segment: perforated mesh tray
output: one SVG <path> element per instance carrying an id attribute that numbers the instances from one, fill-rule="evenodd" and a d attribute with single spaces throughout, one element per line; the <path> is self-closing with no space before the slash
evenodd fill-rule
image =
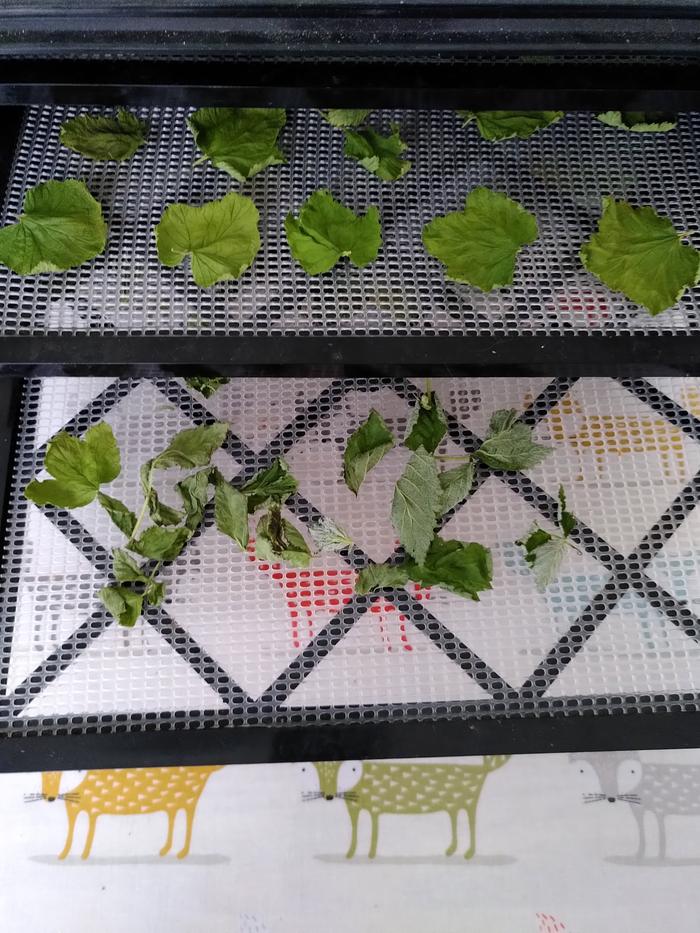
<path id="1" fill-rule="evenodd" d="M 239 189 L 252 196 L 261 213 L 262 250 L 243 279 L 204 291 L 195 285 L 186 266 L 169 270 L 158 263 L 152 231 L 167 204 L 178 201 L 200 204 L 239 188 L 228 175 L 209 166 L 192 166 L 197 153 L 186 125 L 187 109 L 140 110 L 151 127 L 148 143 L 127 163 L 94 163 L 59 145 L 60 124 L 78 111 L 68 108 L 30 108 L 10 182 L 3 222 L 16 220 L 27 187 L 52 178 L 83 178 L 103 206 L 110 230 L 106 255 L 74 271 L 24 278 L 0 269 L 0 334 L 86 333 L 280 335 L 425 335 L 698 333 L 699 290 L 687 294 L 676 307 L 655 318 L 599 285 L 581 266 L 577 251 L 597 225 L 603 194 L 653 206 L 671 218 L 677 229 L 696 233 L 700 214 L 700 115 L 682 114 L 677 129 L 667 134 L 633 134 L 602 126 L 591 114 L 569 113 L 562 122 L 524 141 L 512 140 L 497 144 L 481 140 L 474 127 L 463 128 L 454 112 L 376 111 L 371 124 L 386 131 L 394 120 L 400 124 L 414 167 L 397 183 L 381 183 L 343 154 L 343 133 L 327 125 L 316 110 L 290 111 L 281 142 L 289 164 L 270 168 Z M 514 286 L 488 294 L 446 281 L 439 263 L 427 255 L 421 243 L 421 229 L 432 217 L 462 208 L 466 194 L 478 184 L 505 191 L 537 216 L 541 237 L 519 257 Z M 283 219 L 319 187 L 326 187 L 356 211 L 375 203 L 381 209 L 384 243 L 377 261 L 362 271 L 343 261 L 327 275 L 311 278 L 292 260 L 283 231 Z"/>
<path id="2" fill-rule="evenodd" d="M 354 595 L 355 572 L 369 560 L 383 561 L 397 548 L 389 517 L 392 488 L 408 452 L 397 448 L 368 476 L 357 499 L 342 484 L 341 454 L 349 434 L 374 406 L 401 437 L 418 390 L 411 380 L 233 380 L 208 402 L 176 380 L 139 382 L 73 378 L 27 381 L 6 542 L 1 612 L 4 730 L 14 734 L 138 730 L 150 727 L 312 723 L 321 720 L 438 719 L 598 712 L 696 708 L 700 691 L 700 592 L 697 497 L 700 492 L 700 380 L 682 379 L 635 380 L 436 380 L 451 421 L 445 453 L 474 449 L 494 409 L 514 406 L 555 451 L 540 467 L 522 474 L 498 474 L 480 467 L 473 495 L 444 521 L 443 535 L 488 544 L 494 558 L 494 588 L 476 604 L 434 589 L 410 588 L 382 596 Z M 214 417 L 229 420 L 232 430 L 216 462 L 227 476 L 247 477 L 275 457 L 285 455 L 301 485 L 288 510 L 302 526 L 324 514 L 345 528 L 356 544 L 347 552 L 316 557 L 309 572 L 268 565 L 217 533 L 210 516 L 179 558 L 163 570 L 169 598 L 128 631 L 112 623 L 96 597 L 109 576 L 109 549 L 124 540 L 96 504 L 70 512 L 27 504 L 20 491 L 40 470 L 46 444 L 62 427 L 79 434 L 103 417 L 112 425 L 122 449 L 123 472 L 110 491 L 134 507 L 138 497 L 138 469 L 175 431 Z M 536 519 L 548 528 L 561 483 L 580 522 L 557 581 L 540 594 L 515 542 Z"/>

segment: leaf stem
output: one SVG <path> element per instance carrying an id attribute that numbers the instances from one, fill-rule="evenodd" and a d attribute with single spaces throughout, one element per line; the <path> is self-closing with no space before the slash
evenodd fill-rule
<path id="1" fill-rule="evenodd" d="M 152 487 L 152 479 L 154 468 L 152 460 L 147 477 L 146 489 L 144 492 L 144 501 L 133 530 L 127 542 L 127 549 L 132 541 L 134 541 L 145 517 L 148 506 L 148 492 Z"/>

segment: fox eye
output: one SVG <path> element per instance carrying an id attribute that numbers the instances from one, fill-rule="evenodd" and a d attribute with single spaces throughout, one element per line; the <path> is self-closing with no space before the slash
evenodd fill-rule
<path id="1" fill-rule="evenodd" d="M 302 772 L 305 772 L 306 770 L 305 766 L 304 768 L 303 766 L 301 769 Z"/>
<path id="2" fill-rule="evenodd" d="M 584 769 L 580 768 L 582 769 L 579 769 L 579 773 L 583 774 L 584 773 Z"/>

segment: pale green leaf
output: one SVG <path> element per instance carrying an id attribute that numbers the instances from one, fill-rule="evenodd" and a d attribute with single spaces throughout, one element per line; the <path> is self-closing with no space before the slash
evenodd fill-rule
<path id="1" fill-rule="evenodd" d="M 103 507 L 119 530 L 129 537 L 133 532 L 136 525 L 137 518 L 133 511 L 128 508 L 124 503 L 117 499 L 98 491 L 97 497 L 99 504 Z"/>
<path id="2" fill-rule="evenodd" d="M 215 167 L 223 170 L 240 182 L 247 180 L 270 165 L 285 163 L 285 157 L 277 145 L 278 136 L 286 121 L 285 109 L 268 108 L 220 108 L 202 108 L 190 116 L 187 121 L 197 146 Z"/>
<path id="3" fill-rule="evenodd" d="M 410 580 L 405 564 L 392 565 L 388 564 L 370 564 L 358 573 L 355 590 L 358 594 L 365 595 L 374 590 L 386 587 L 399 587 L 404 585 Z"/>
<path id="4" fill-rule="evenodd" d="M 505 195 L 480 186 L 468 195 L 464 210 L 437 217 L 423 228 L 423 241 L 427 251 L 445 265 L 447 278 L 473 285 L 485 291 L 512 284 L 516 258 L 522 247 L 536 240 L 538 233 L 535 217 Z"/>
<path id="5" fill-rule="evenodd" d="M 617 128 L 634 132 L 646 133 L 667 132 L 675 128 L 677 124 L 677 119 L 675 115 L 661 112 L 630 112 L 608 111 L 597 114 L 597 119 L 604 124 Z"/>
<path id="6" fill-rule="evenodd" d="M 434 458 L 420 447 L 412 456 L 395 487 L 392 504 L 391 517 L 401 544 L 409 555 L 419 564 L 423 563 L 434 535 L 437 515 L 440 511 L 442 499 L 442 491 Z"/>
<path id="7" fill-rule="evenodd" d="M 142 595 L 126 587 L 118 586 L 103 587 L 99 592 L 99 596 L 106 609 L 121 626 L 130 628 L 134 626 L 142 611 L 143 601 Z"/>
<path id="8" fill-rule="evenodd" d="M 143 573 L 140 566 L 126 550 L 118 548 L 114 548 L 112 552 L 113 556 L 113 574 L 120 583 L 129 582 L 141 582 L 146 583 L 148 579 L 147 575 Z"/>
<path id="9" fill-rule="evenodd" d="M 344 150 L 345 155 L 356 160 L 368 171 L 385 181 L 395 181 L 404 176 L 410 169 L 412 163 L 400 157 L 407 147 L 399 134 L 399 127 L 393 124 L 390 136 L 383 136 L 368 126 L 359 130 L 345 129 L 346 140 Z"/>
<path id="10" fill-rule="evenodd" d="M 166 594 L 166 588 L 165 583 L 153 580 L 150 580 L 143 594 L 144 602 L 154 606 L 159 606 L 162 602 Z"/>
<path id="11" fill-rule="evenodd" d="M 372 111 L 361 109 L 333 109 L 323 112 L 324 117 L 333 127 L 351 127 L 360 126 L 367 118 Z"/>
<path id="12" fill-rule="evenodd" d="M 185 511 L 185 527 L 192 531 L 198 527 L 202 520 L 209 497 L 209 486 L 212 481 L 212 470 L 208 468 L 190 475 L 180 482 L 174 487 L 182 498 Z"/>
<path id="13" fill-rule="evenodd" d="M 686 234 L 677 232 L 668 218 L 659 215 L 649 206 L 636 208 L 623 201 L 605 197 L 598 231 L 583 245 L 580 255 L 585 267 L 611 289 L 622 293 L 632 301 L 645 307 L 653 316 L 676 304 L 687 288 L 695 286 L 700 278 L 700 254 L 694 247 L 681 243 Z"/>
<path id="14" fill-rule="evenodd" d="M 178 203 L 167 207 L 155 229 L 156 242 L 159 259 L 165 266 L 174 267 L 180 265 L 186 256 L 190 255 L 193 278 L 197 285 L 207 288 L 221 281 L 239 278 L 252 263 L 260 247 L 260 237 L 258 228 L 259 214 L 252 199 L 233 192 L 218 200 L 206 203 L 200 207 Z"/>
<path id="15" fill-rule="evenodd" d="M 435 392 L 430 391 L 422 394 L 416 407 L 413 411 L 404 443 L 408 448 L 414 451 L 422 447 L 429 453 L 433 453 L 447 432 L 447 424 L 446 417 L 439 400 Z"/>
<path id="16" fill-rule="evenodd" d="M 201 377 L 191 377 L 185 379 L 187 386 L 202 394 L 207 399 L 214 395 L 220 388 L 229 383 L 229 377 L 209 377 L 203 376 Z"/>
<path id="17" fill-rule="evenodd" d="M 571 545 L 565 536 L 553 535 L 535 525 L 524 539 L 517 541 L 516 544 L 523 547 L 525 551 L 525 560 L 533 571 L 536 583 L 539 589 L 543 590 L 555 581 L 562 563 Z"/>
<path id="18" fill-rule="evenodd" d="M 92 456 L 96 466 L 98 483 L 103 484 L 112 482 L 119 474 L 121 469 L 120 452 L 111 426 L 106 422 L 100 422 L 87 430 L 82 441 L 86 448 Z"/>
<path id="19" fill-rule="evenodd" d="M 551 449 L 532 440 L 532 428 L 516 420 L 518 413 L 514 410 L 502 410 L 494 413 L 491 419 L 489 433 L 486 439 L 473 456 L 494 469 L 512 471 L 533 468 L 551 453 Z"/>
<path id="20" fill-rule="evenodd" d="M 316 548 L 320 552 L 337 552 L 353 546 L 353 542 L 346 532 L 330 519 L 325 516 L 309 525 L 308 530 Z"/>
<path id="21" fill-rule="evenodd" d="M 106 244 L 107 228 L 100 205 L 92 196 L 83 182 L 73 179 L 64 181 L 48 181 L 28 190 L 25 196 L 22 214 L 17 223 L 0 228 L 0 262 L 22 275 L 66 270 L 80 265 L 102 253 Z"/>
<path id="22" fill-rule="evenodd" d="M 149 126 L 127 110 L 119 109 L 116 117 L 86 114 L 70 119 L 63 124 L 60 131 L 60 141 L 65 146 L 87 158 L 102 161 L 122 161 L 130 158 L 145 143 Z"/>
<path id="23" fill-rule="evenodd" d="M 378 208 L 370 207 L 364 215 L 358 216 L 342 204 L 335 200 L 328 190 L 318 190 L 310 196 L 300 210 L 298 219 L 289 213 L 285 221 L 285 229 L 292 254 L 309 275 L 317 275 L 328 271 L 343 257 L 348 257 L 355 266 L 363 267 L 376 259 L 382 241 Z"/>
<path id="24" fill-rule="evenodd" d="M 437 586 L 462 596 L 479 601 L 478 592 L 491 589 L 493 572 L 491 552 L 481 544 L 447 540 L 434 536 L 423 561 L 407 560 L 405 566 L 411 580 L 423 586 Z"/>
<path id="25" fill-rule="evenodd" d="M 372 408 L 367 419 L 349 438 L 343 457 L 344 467 L 344 480 L 349 489 L 357 495 L 359 489 L 367 474 L 395 445 L 394 437 L 384 421 L 377 411 Z"/>
<path id="26" fill-rule="evenodd" d="M 129 543 L 129 548 L 136 553 L 148 558 L 158 560 L 174 560 L 180 553 L 191 536 L 190 530 L 184 527 L 172 529 L 157 526 L 153 526 L 145 530 L 138 539 Z"/>
<path id="27" fill-rule="evenodd" d="M 246 549 L 249 539 L 248 516 L 248 503 L 247 498 L 244 494 L 226 481 L 216 484 L 215 493 L 215 521 L 217 529 L 237 543 L 242 550 Z"/>
<path id="28" fill-rule="evenodd" d="M 257 525 L 255 545 L 256 555 L 259 559 L 271 561 L 281 560 L 290 566 L 302 568 L 308 567 L 311 559 L 311 553 L 308 545 L 302 535 L 291 522 L 282 517 L 279 508 L 273 507 L 269 512 L 263 515 Z"/>
<path id="29" fill-rule="evenodd" d="M 148 490 L 146 502 L 149 515 L 154 523 L 161 526 L 171 526 L 179 524 L 184 516 L 182 512 L 168 505 L 162 501 L 153 487 Z"/>
<path id="30" fill-rule="evenodd" d="M 442 497 L 439 514 L 444 514 L 453 508 L 470 494 L 474 478 L 474 464 L 469 461 L 451 470 L 439 473 L 438 477 L 442 490 Z"/>
<path id="31" fill-rule="evenodd" d="M 538 131 L 560 120 L 565 114 L 561 111 L 488 111 L 482 112 L 458 111 L 459 115 L 463 118 L 465 126 L 474 119 L 482 138 L 493 141 L 499 141 L 516 137 L 522 139 L 528 138 Z"/>
<path id="32" fill-rule="evenodd" d="M 214 452 L 222 446 L 228 431 L 228 424 L 224 422 L 214 422 L 214 423 L 184 430 L 178 433 L 171 441 L 167 448 L 152 461 L 153 468 L 158 469 L 177 467 L 184 469 L 207 466 Z"/>

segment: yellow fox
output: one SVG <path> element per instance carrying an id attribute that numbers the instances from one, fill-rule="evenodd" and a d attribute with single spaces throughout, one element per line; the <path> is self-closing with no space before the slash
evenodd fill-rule
<path id="1" fill-rule="evenodd" d="M 65 802 L 68 821 L 68 830 L 65 845 L 58 858 L 63 860 L 71 850 L 76 820 L 81 811 L 87 813 L 89 820 L 87 836 L 81 858 L 87 859 L 91 851 L 98 817 L 103 814 L 118 815 L 132 815 L 165 812 L 168 818 L 167 838 L 160 852 L 163 857 L 171 848 L 176 815 L 180 809 L 186 812 L 186 833 L 183 848 L 176 854 L 179 860 L 189 853 L 194 816 L 198 801 L 210 775 L 223 766 L 174 767 L 103 770 L 88 771 L 82 781 L 67 793 L 59 793 L 62 772 L 43 772 L 42 777 L 42 798 L 51 802 L 61 798 Z"/>

